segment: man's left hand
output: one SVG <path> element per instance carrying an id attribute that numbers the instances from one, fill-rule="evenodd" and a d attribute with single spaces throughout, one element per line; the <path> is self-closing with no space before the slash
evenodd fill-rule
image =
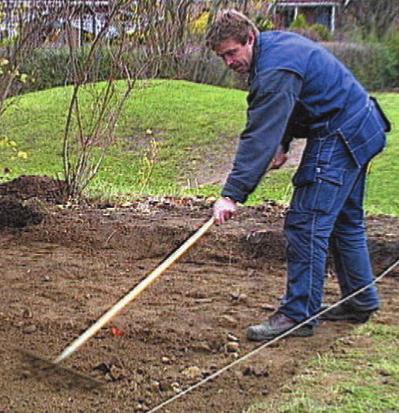
<path id="1" fill-rule="evenodd" d="M 282 146 L 280 145 L 275 155 L 271 164 L 270 165 L 269 170 L 274 169 L 279 169 L 288 159 L 288 158 L 287 154 L 283 152 Z"/>

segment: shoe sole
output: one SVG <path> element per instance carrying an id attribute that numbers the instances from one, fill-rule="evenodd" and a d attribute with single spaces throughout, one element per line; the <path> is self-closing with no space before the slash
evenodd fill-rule
<path id="1" fill-rule="evenodd" d="M 285 330 L 274 334 L 264 335 L 262 336 L 258 334 L 254 334 L 253 336 L 249 330 L 247 333 L 247 339 L 251 341 L 269 341 L 279 336 L 289 330 Z M 313 329 L 307 328 L 301 328 L 299 329 L 294 331 L 287 336 L 290 337 L 309 337 L 314 335 L 314 333 Z"/>
<path id="2" fill-rule="evenodd" d="M 352 323 L 357 324 L 361 324 L 366 323 L 375 312 L 377 310 L 374 310 L 369 313 L 361 315 L 350 315 L 334 316 L 333 314 L 329 315 L 328 312 L 320 317 L 319 318 L 320 321 L 326 321 L 339 322 L 339 321 Z"/>
<path id="3" fill-rule="evenodd" d="M 337 318 L 331 317 L 320 317 L 320 321 L 342 322 L 346 322 L 354 324 L 362 324 L 367 322 L 370 318 L 370 316 L 367 316 L 367 317 L 359 319 L 360 318 L 341 317 L 335 317 Z"/>

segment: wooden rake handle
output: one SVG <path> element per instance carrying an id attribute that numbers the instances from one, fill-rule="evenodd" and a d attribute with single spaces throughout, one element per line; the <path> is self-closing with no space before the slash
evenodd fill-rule
<path id="1" fill-rule="evenodd" d="M 105 313 L 90 327 L 70 344 L 54 361 L 54 363 L 59 363 L 68 357 L 73 353 L 95 334 L 119 312 L 128 304 L 137 297 L 149 286 L 171 265 L 204 235 L 214 223 L 214 218 L 212 217 L 164 261 L 143 280 L 137 285 L 127 294 Z"/>

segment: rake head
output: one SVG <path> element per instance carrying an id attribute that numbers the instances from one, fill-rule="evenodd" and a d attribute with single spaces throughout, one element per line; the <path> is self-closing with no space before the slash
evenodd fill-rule
<path id="1" fill-rule="evenodd" d="M 30 375 L 58 389 L 63 388 L 69 389 L 76 388 L 83 390 L 92 390 L 100 387 L 104 385 L 104 383 L 90 376 L 45 359 L 40 356 L 29 351 L 19 349 L 19 352 L 22 356 L 22 360 L 24 364 L 24 368 L 29 371 Z"/>

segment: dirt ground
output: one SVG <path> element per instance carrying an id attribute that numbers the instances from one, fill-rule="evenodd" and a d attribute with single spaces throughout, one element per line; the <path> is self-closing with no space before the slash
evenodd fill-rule
<path id="1" fill-rule="evenodd" d="M 136 412 L 147 411 L 258 346 L 246 340 L 245 332 L 248 325 L 266 318 L 277 306 L 285 286 L 285 255 L 282 228 L 285 209 L 270 202 L 255 208 L 242 208 L 236 218 L 224 226 L 214 227 L 182 258 L 113 321 L 66 361 L 64 365 L 105 382 L 104 386 L 91 390 L 80 387 L 73 377 L 55 372 L 42 381 L 28 368 L 20 351 L 25 350 L 53 359 L 115 302 L 139 282 L 210 217 L 210 203 L 202 199 L 146 199 L 117 207 L 110 205 L 63 206 L 59 185 L 45 178 L 26 177 L 0 187 L 0 271 L 1 277 L 0 304 L 0 412 Z M 314 337 L 283 340 L 167 406 L 164 412 L 240 412 L 256 400 L 276 395 L 283 384 L 291 382 L 309 360 L 318 354 L 334 350 L 337 340 L 350 334 L 353 326 L 347 324 L 322 323 Z M 369 236 L 374 266 L 377 274 L 399 256 L 399 221 L 393 217 L 369 217 Z M 399 272 L 395 270 L 379 284 L 384 306 L 375 318 L 377 323 L 397 325 Z M 326 286 L 326 301 L 332 302 L 339 297 L 333 270 L 329 270 Z"/>

